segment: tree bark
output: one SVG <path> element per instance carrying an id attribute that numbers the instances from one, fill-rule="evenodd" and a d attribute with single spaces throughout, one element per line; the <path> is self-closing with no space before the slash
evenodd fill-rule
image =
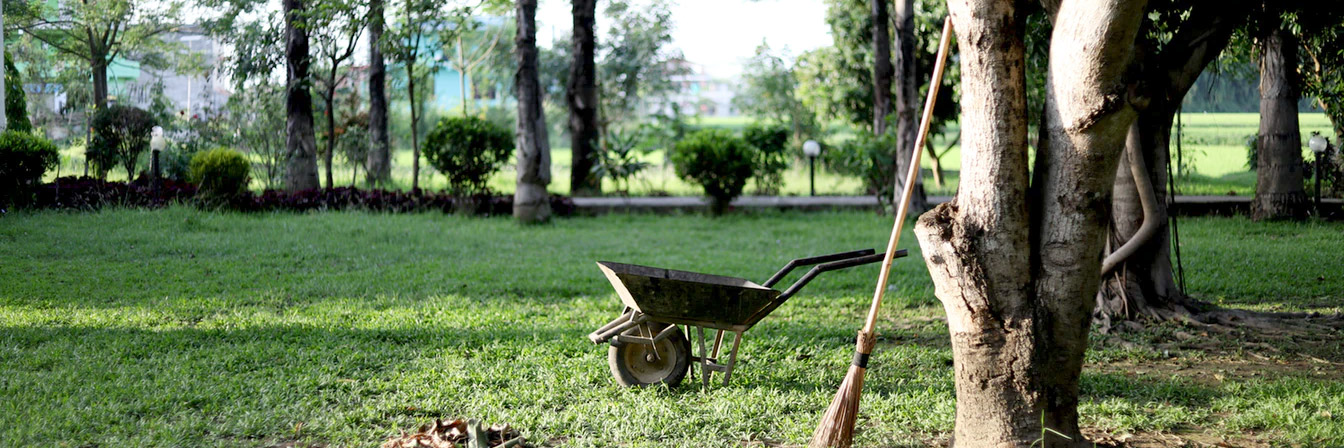
<path id="1" fill-rule="evenodd" d="M 327 143 L 326 148 L 322 155 L 325 168 L 325 179 L 327 189 L 334 188 L 333 163 L 334 153 L 336 146 L 336 131 L 335 127 L 336 123 L 335 76 L 338 65 L 333 63 L 331 74 L 324 99 L 326 104 Z"/>
<path id="2" fill-rule="evenodd" d="M 93 82 L 93 92 L 96 109 L 102 110 L 108 106 L 109 89 L 107 80 L 108 64 L 105 53 L 100 51 L 94 50 L 90 58 Z"/>
<path id="3" fill-rule="evenodd" d="M 1043 373 L 1033 363 L 1037 347 L 1030 293 L 1029 224 L 1026 196 L 1028 185 L 1026 122 L 1025 57 L 1022 22 L 1011 0 L 952 0 L 948 3 L 959 47 L 962 78 L 962 182 L 955 198 L 920 217 L 915 228 L 938 297 L 945 307 L 952 342 L 957 402 L 954 436 L 955 446 L 1025 446 L 1040 434 L 1039 417 L 1043 399 L 1036 379 Z"/>
<path id="4" fill-rule="evenodd" d="M 370 186 L 383 186 L 390 180 L 391 158 L 389 141 L 388 104 L 386 93 L 386 67 L 380 44 L 384 30 L 384 0 L 370 0 L 369 5 L 369 94 L 370 98 L 369 129 L 370 147 L 367 160 L 366 179 Z"/>
<path id="5" fill-rule="evenodd" d="M 957 388 L 957 421 L 953 439 L 958 446 L 1028 446 L 1038 441 L 1044 446 L 1086 446 L 1078 427 L 1078 384 L 1099 278 L 1101 251 L 1112 180 L 1135 111 L 1129 104 L 1124 79 L 1146 1 L 1084 0 L 1059 4 L 1051 42 L 1046 107 L 1032 184 L 1028 191 L 1023 22 L 1011 0 L 952 0 L 948 6 L 958 34 L 961 55 L 963 179 L 956 198 L 921 217 L 916 229 L 938 295 L 947 313 L 954 354 Z"/>
<path id="6" fill-rule="evenodd" d="M 1143 318 L 1163 320 L 1188 316 L 1196 305 L 1176 286 L 1170 257 L 1171 239 L 1167 202 L 1169 191 L 1168 167 L 1170 159 L 1171 125 L 1182 101 L 1200 74 L 1226 47 L 1234 31 L 1242 25 L 1251 11 L 1247 3 L 1196 8 L 1159 52 L 1154 42 L 1145 39 L 1136 49 L 1141 55 L 1135 61 L 1146 60 L 1148 64 L 1134 64 L 1142 74 L 1132 81 L 1130 88 L 1144 98 L 1145 106 L 1138 108 L 1139 115 L 1130 130 L 1126 151 L 1138 151 L 1147 167 L 1146 176 L 1153 190 L 1157 209 L 1153 217 L 1144 215 L 1137 184 L 1127 157 L 1122 157 L 1117 167 L 1112 204 L 1112 224 L 1110 245 L 1115 249 L 1131 240 L 1146 219 L 1159 226 L 1152 238 L 1138 246 L 1137 252 L 1127 258 L 1112 272 L 1103 272 L 1103 281 L 1094 315 L 1106 328 L 1112 321 Z"/>
<path id="7" fill-rule="evenodd" d="M 570 187 L 572 196 L 591 196 L 601 194 L 601 178 L 592 173 L 597 161 L 598 127 L 597 117 L 598 105 L 598 91 L 596 81 L 595 50 L 595 18 L 596 0 L 572 0 L 573 27 L 572 44 L 572 58 L 566 98 L 569 108 L 569 127 L 571 139 L 572 166 Z"/>
<path id="8" fill-rule="evenodd" d="M 889 31 L 889 23 L 890 17 L 887 7 L 887 0 L 870 0 L 872 25 L 872 40 L 874 56 L 873 91 L 873 134 L 880 136 L 886 133 L 886 118 L 892 111 L 892 82 L 894 75 L 894 68 L 891 61 L 891 37 Z"/>
<path id="9" fill-rule="evenodd" d="M 1261 50 L 1260 71 L 1260 122 L 1257 157 L 1257 183 L 1252 205 L 1252 218 L 1256 220 L 1293 219 L 1305 219 L 1307 212 L 1307 198 L 1303 184 L 1303 163 L 1297 109 L 1299 95 L 1297 79 L 1297 37 L 1277 23 L 1272 23 L 1258 41 Z M 1265 13 L 1268 21 L 1277 21 L 1278 14 L 1270 10 Z"/>
<path id="10" fill-rule="evenodd" d="M 894 19 L 897 43 L 894 76 L 896 85 L 895 98 L 895 111 L 897 115 L 897 148 L 894 167 L 896 173 L 906 173 L 914 151 L 921 150 L 915 147 L 918 129 L 919 80 L 916 63 L 916 36 L 914 23 L 915 13 L 913 0 L 897 0 Z M 925 190 L 921 181 L 923 174 L 917 171 L 916 186 L 911 198 L 912 210 L 920 211 L 928 209 Z M 898 174 L 893 191 L 893 203 L 899 200 L 899 194 L 903 190 L 905 179 L 900 179 Z"/>
<path id="11" fill-rule="evenodd" d="M 538 0 L 517 0 L 516 16 L 515 55 L 518 67 L 515 77 L 515 95 L 518 101 L 517 140 L 517 164 L 518 170 L 513 212 L 516 219 L 524 223 L 534 223 L 548 220 L 550 213 L 549 196 L 546 188 L 550 181 L 550 154 L 542 102 L 542 93 L 539 79 L 535 16 Z"/>
<path id="12" fill-rule="evenodd" d="M 286 50 L 287 74 L 286 97 L 286 150 L 287 154 L 286 189 L 294 191 L 319 188 L 316 158 L 316 147 L 309 68 L 311 60 L 309 52 L 308 31 L 301 25 L 305 8 L 303 0 L 282 0 L 286 27 Z"/>
<path id="13" fill-rule="evenodd" d="M 1144 15 L 1145 1 L 1095 0 L 1062 3 L 1057 13 L 1051 41 L 1045 119 L 1040 131 L 1033 185 L 1033 260 L 1039 336 L 1043 342 L 1037 363 L 1050 367 L 1043 376 L 1045 426 L 1072 438 L 1074 445 L 1083 440 L 1079 431 L 1077 409 L 1080 374 L 1100 278 L 1100 265 L 1114 176 L 1136 113 L 1130 102 L 1125 75 L 1132 59 L 1136 37 Z M 1070 445 L 1057 436 L 1047 435 L 1046 445 Z"/>

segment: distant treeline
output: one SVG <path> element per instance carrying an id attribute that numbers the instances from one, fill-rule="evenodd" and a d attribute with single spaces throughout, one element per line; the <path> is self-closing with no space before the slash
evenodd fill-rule
<path id="1" fill-rule="evenodd" d="M 1184 112 L 1205 112 L 1209 113 L 1230 112 L 1258 112 L 1260 99 L 1259 92 L 1258 67 L 1252 66 L 1231 68 L 1227 67 L 1216 68 L 1212 66 L 1203 72 L 1188 93 L 1184 100 L 1182 108 Z M 1299 112 L 1319 112 L 1314 98 L 1302 98 L 1299 102 Z"/>

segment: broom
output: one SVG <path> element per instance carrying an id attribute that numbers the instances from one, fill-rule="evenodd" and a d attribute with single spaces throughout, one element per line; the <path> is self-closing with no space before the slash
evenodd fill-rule
<path id="1" fill-rule="evenodd" d="M 874 326 L 888 281 L 888 276 L 900 236 L 919 167 L 920 157 L 931 122 L 934 103 L 940 85 L 951 33 L 951 21 L 949 16 L 945 21 L 940 41 L 938 53 L 920 125 L 918 137 L 912 150 L 912 155 L 893 228 L 882 265 L 872 303 L 864 326 L 858 333 L 854 358 L 845 378 L 815 431 L 809 448 L 850 448 L 869 356 L 874 346 Z"/>

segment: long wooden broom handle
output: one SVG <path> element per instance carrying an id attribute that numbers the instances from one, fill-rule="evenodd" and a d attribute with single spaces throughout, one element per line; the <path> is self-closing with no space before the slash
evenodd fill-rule
<path id="1" fill-rule="evenodd" d="M 936 100 L 945 66 L 946 56 L 950 42 L 952 24 L 950 16 L 945 20 L 933 73 L 921 120 L 918 137 L 912 150 L 912 154 L 894 224 L 882 265 L 872 304 L 862 331 L 864 333 L 872 333 L 888 282 L 888 277 L 907 213 L 918 171 L 923 147 L 932 121 L 934 105 Z"/>

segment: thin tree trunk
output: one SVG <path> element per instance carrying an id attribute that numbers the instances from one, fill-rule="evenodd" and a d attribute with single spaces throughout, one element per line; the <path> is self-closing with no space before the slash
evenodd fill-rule
<path id="1" fill-rule="evenodd" d="M 891 37 L 889 31 L 889 23 L 890 17 L 887 7 L 887 0 L 870 0 L 872 25 L 871 34 L 874 56 L 873 89 L 873 133 L 879 136 L 886 133 L 886 118 L 892 111 L 892 82 L 894 75 L 894 70 L 891 60 Z"/>
<path id="2" fill-rule="evenodd" d="M 286 23 L 286 51 L 287 73 L 286 98 L 286 150 L 287 154 L 286 189 L 293 191 L 319 188 L 316 157 L 316 149 L 309 68 L 310 62 L 308 32 L 300 23 L 305 9 L 303 0 L 283 0 L 283 6 Z"/>
<path id="3" fill-rule="evenodd" d="M 939 187 L 945 186 L 945 182 L 943 170 L 941 164 L 940 156 L 937 152 L 934 145 L 931 141 L 926 141 L 925 148 L 931 164 L 934 181 Z"/>
<path id="4" fill-rule="evenodd" d="M 914 151 L 921 150 L 915 147 L 918 128 L 918 87 L 920 82 L 916 64 L 916 43 L 914 0 L 897 0 L 894 19 L 897 43 L 895 77 L 896 88 L 895 95 L 895 111 L 897 115 L 897 144 L 894 168 L 898 174 L 893 192 L 893 203 L 900 199 L 896 196 L 903 190 L 905 179 L 900 179 L 899 174 L 908 172 L 908 165 Z M 921 181 L 922 173 L 917 171 L 915 189 L 911 199 L 912 210 L 921 211 L 928 209 L 925 191 Z"/>
<path id="5" fill-rule="evenodd" d="M 388 124 L 388 105 L 386 93 L 386 67 L 380 44 L 384 30 L 384 0 L 370 0 L 369 5 L 369 92 L 370 100 L 369 125 L 370 147 L 367 160 L 366 178 L 370 187 L 385 185 L 390 179 L 391 161 Z"/>
<path id="6" fill-rule="evenodd" d="M 596 0 L 573 0 L 572 9 L 573 22 L 572 51 L 573 58 L 570 67 L 570 74 L 566 97 L 569 108 L 569 127 L 571 139 L 571 155 L 572 165 L 570 187 L 572 196 L 588 196 L 601 194 L 601 178 L 592 173 L 597 161 L 598 127 L 598 91 L 596 81 L 595 48 L 595 18 Z"/>
<path id="7" fill-rule="evenodd" d="M 3 2 L 0 2 L 0 70 L 4 70 L 4 74 L 0 74 L 0 133 L 8 128 L 8 121 L 6 113 L 7 104 L 6 100 L 7 86 L 5 77 L 8 73 L 7 67 L 5 63 L 4 35 L 3 31 L 4 27 L 3 14 Z"/>
<path id="8" fill-rule="evenodd" d="M 1261 50 L 1260 71 L 1260 123 L 1257 158 L 1257 183 L 1252 205 L 1252 218 L 1258 220 L 1271 219 L 1305 219 L 1307 210 L 1307 198 L 1303 184 L 1301 144 L 1297 108 L 1299 93 L 1296 77 L 1297 61 L 1297 37 L 1280 26 L 1274 26 L 1258 41 Z M 1266 12 L 1267 20 L 1278 21 L 1278 13 Z"/>
<path id="9" fill-rule="evenodd" d="M 329 82 L 325 93 L 327 134 L 327 147 L 323 155 L 323 160 L 326 172 L 325 175 L 327 188 L 334 188 L 333 164 L 334 152 L 336 146 L 335 117 L 335 109 L 336 105 L 335 96 L 335 64 L 333 64 L 332 74 L 329 78 Z"/>
<path id="10" fill-rule="evenodd" d="M 1026 200 L 1028 181 L 1026 123 L 1025 56 L 1023 29 L 1012 0 L 952 0 L 947 3 L 958 41 L 962 78 L 962 180 L 955 198 L 920 217 L 915 230 L 938 297 L 945 307 L 953 349 L 957 399 L 954 444 L 962 447 L 1025 446 L 1040 434 L 1039 419 L 1043 397 L 1037 380 L 1042 374 L 1033 363 L 1037 349 L 1029 283 L 1031 276 L 1028 210 Z"/>
<path id="11" fill-rule="evenodd" d="M 94 101 L 96 108 L 100 110 L 107 107 L 109 94 L 107 78 L 108 66 L 106 59 L 105 53 L 98 51 L 94 51 L 91 58 L 92 64 L 91 64 L 93 83 L 93 89 Z"/>
<path id="12" fill-rule="evenodd" d="M 539 79 L 535 16 L 538 0 L 518 0 L 516 14 L 515 55 L 518 67 L 515 78 L 516 97 L 518 101 L 517 144 L 517 167 L 518 171 L 513 210 L 514 218 L 524 223 L 542 222 L 549 218 L 550 208 L 547 187 L 550 181 L 550 154 L 542 102 L 542 93 Z"/>
<path id="13" fill-rule="evenodd" d="M 416 95 L 416 87 L 414 71 L 415 59 L 413 56 L 407 65 L 408 73 L 408 91 L 410 108 L 411 124 L 410 128 L 413 153 L 412 178 L 412 193 L 419 193 L 420 151 L 418 143 L 418 132 L 419 118 Z"/>

